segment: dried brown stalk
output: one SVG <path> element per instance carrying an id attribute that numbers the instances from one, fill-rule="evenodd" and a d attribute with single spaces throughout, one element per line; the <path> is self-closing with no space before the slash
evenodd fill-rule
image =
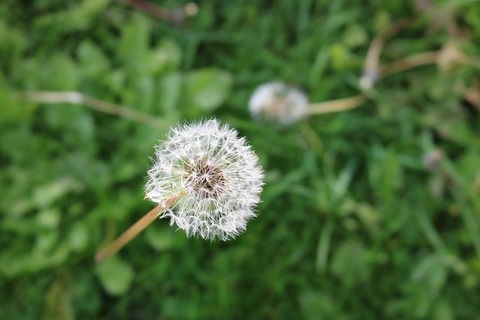
<path id="1" fill-rule="evenodd" d="M 157 128 L 162 128 L 166 126 L 166 122 L 162 119 L 157 118 L 121 105 L 115 104 L 73 91 L 62 92 L 52 91 L 33 91 L 22 94 L 22 95 L 29 100 L 38 103 L 44 103 L 53 104 L 66 103 L 85 106 L 94 110 L 142 123 Z"/>
<path id="2" fill-rule="evenodd" d="M 166 9 L 156 4 L 149 1 L 143 0 L 115 0 L 118 2 L 126 5 L 137 10 L 145 13 L 157 19 L 165 21 L 170 22 L 177 25 L 183 23 L 186 17 L 195 16 L 198 12 L 198 7 L 196 3 L 191 2 L 186 4 L 184 7 L 171 10 Z"/>

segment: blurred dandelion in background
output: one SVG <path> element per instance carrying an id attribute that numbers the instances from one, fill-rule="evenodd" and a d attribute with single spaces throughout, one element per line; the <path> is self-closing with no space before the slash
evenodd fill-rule
<path id="1" fill-rule="evenodd" d="M 307 96 L 304 92 L 294 87 L 281 82 L 268 82 L 257 87 L 251 96 L 248 104 L 251 115 L 256 120 L 265 120 L 275 122 L 282 126 L 288 126 L 298 121 L 307 115 L 309 104 Z"/>

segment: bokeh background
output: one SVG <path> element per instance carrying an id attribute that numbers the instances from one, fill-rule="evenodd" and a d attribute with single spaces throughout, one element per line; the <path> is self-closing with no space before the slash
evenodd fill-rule
<path id="1" fill-rule="evenodd" d="M 480 84 L 480 2 L 472 0 L 363 1 L 351 0 L 203 1 L 196 6 L 183 1 L 40 0 L 36 1 L 3 0 L 0 4 L 0 319 L 478 319 L 480 310 Z M 265 169 L 266 183 L 256 219 L 250 221 L 246 232 L 229 243 L 189 238 L 160 219 L 114 257 L 99 264 L 94 262 L 95 252 L 118 235 L 153 206 L 143 199 L 143 188 L 154 146 L 174 124 L 216 116 L 248 139 Z M 369 99 L 351 111 L 313 115 L 288 127 L 252 120 L 247 107 L 249 97 L 257 85 L 277 79 L 303 89 L 313 103 L 365 94 Z M 440 51 L 442 59 L 381 78 L 370 90 L 360 87 L 365 59 L 374 39 L 404 18 L 412 23 L 388 36 L 378 62 L 379 66 L 423 52 Z"/>

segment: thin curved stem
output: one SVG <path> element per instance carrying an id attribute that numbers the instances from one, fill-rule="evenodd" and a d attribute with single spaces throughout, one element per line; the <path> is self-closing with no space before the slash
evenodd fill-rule
<path id="1" fill-rule="evenodd" d="M 431 51 L 415 54 L 399 59 L 388 64 L 382 67 L 381 75 L 384 76 L 405 71 L 411 69 L 425 65 L 438 63 L 441 64 L 442 62 L 442 57 L 445 49 L 435 51 Z M 453 61 L 459 64 L 464 64 L 476 68 L 480 68 L 480 59 L 476 57 L 472 56 L 468 56 L 464 55 L 460 52 L 458 57 Z"/>
<path id="2" fill-rule="evenodd" d="M 95 259 L 98 263 L 99 262 L 115 254 L 147 227 L 163 212 L 169 208 L 179 200 L 179 196 L 174 196 L 167 200 L 164 206 L 157 206 L 153 208 L 122 234 L 114 241 L 106 247 L 102 249 L 96 254 Z"/>
<path id="3" fill-rule="evenodd" d="M 429 64 L 441 64 L 445 49 L 424 52 L 415 54 L 396 60 L 381 67 L 378 76 L 383 77 L 398 73 Z M 311 104 L 309 109 L 306 113 L 309 115 L 338 112 L 349 110 L 358 107 L 364 103 L 367 99 L 364 95 L 358 95 L 352 97 L 327 101 L 318 103 Z M 455 62 L 480 69 L 480 58 L 460 54 L 455 60 Z"/>
<path id="4" fill-rule="evenodd" d="M 460 59 L 459 63 L 471 66 L 472 67 L 476 67 L 474 68 L 480 69 L 480 58 L 475 56 L 465 56 L 461 59 Z"/>
<path id="5" fill-rule="evenodd" d="M 364 72 L 362 77 L 360 80 L 360 84 L 364 89 L 368 89 L 372 87 L 380 76 L 380 56 L 384 46 L 387 40 L 395 34 L 410 26 L 416 18 L 405 18 L 394 23 L 377 35 L 371 43 L 365 58 L 364 68 Z"/>
<path id="6" fill-rule="evenodd" d="M 307 112 L 308 115 L 319 114 L 330 113 L 344 111 L 356 108 L 363 104 L 367 99 L 364 95 L 359 95 L 351 97 L 340 99 L 333 100 L 312 104 L 310 106 Z"/>
<path id="7" fill-rule="evenodd" d="M 164 127 L 165 121 L 163 120 L 135 110 L 131 108 L 115 104 L 102 100 L 74 91 L 32 91 L 30 92 L 22 93 L 22 95 L 29 100 L 38 103 L 48 103 L 53 104 L 66 103 L 85 106 L 91 109 L 101 112 L 117 116 L 158 128 Z"/>
<path id="8" fill-rule="evenodd" d="M 430 51 L 411 55 L 394 61 L 386 65 L 381 68 L 381 75 L 386 76 L 392 74 L 397 73 L 425 65 L 437 63 L 442 52 L 440 49 L 436 51 Z"/>
<path id="9" fill-rule="evenodd" d="M 150 1 L 142 0 L 116 0 L 117 2 L 122 3 L 134 9 L 138 10 L 147 14 L 157 19 L 169 22 L 178 25 L 184 21 L 186 17 L 190 17 L 195 16 L 198 12 L 198 6 L 196 3 L 190 2 L 182 8 L 178 8 L 171 10 L 169 10 L 154 3 Z"/>

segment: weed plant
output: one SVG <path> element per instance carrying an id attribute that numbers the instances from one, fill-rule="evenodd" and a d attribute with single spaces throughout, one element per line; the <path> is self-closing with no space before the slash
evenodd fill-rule
<path id="1" fill-rule="evenodd" d="M 474 319 L 480 314 L 480 89 L 478 59 L 465 63 L 432 63 L 389 75 L 365 91 L 360 85 L 365 59 L 373 39 L 398 20 L 415 18 L 409 26 L 388 37 L 379 58 L 381 65 L 423 52 L 439 50 L 451 45 L 470 57 L 480 57 L 480 5 L 478 1 L 307 1 L 201 1 L 197 15 L 175 24 L 118 1 L 96 0 L 71 1 L 45 0 L 32 2 L 4 0 L 0 5 L 0 319 Z M 266 183 L 256 219 L 250 221 L 246 232 L 229 242 L 189 239 L 162 220 L 155 222 L 116 256 L 95 264 L 94 253 L 151 208 L 143 193 L 154 144 L 173 126 L 186 120 L 191 121 L 216 117 L 246 136 L 264 168 Z M 279 80 L 303 89 L 313 103 L 365 94 L 368 100 L 350 111 L 311 116 L 285 128 L 251 119 L 247 105 L 251 93 L 259 84 Z M 150 1 L 171 10 L 187 1 Z"/>

